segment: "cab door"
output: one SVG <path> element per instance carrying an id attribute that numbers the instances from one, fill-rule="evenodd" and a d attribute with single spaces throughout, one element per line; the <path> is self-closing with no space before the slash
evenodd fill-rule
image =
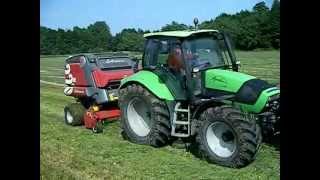
<path id="1" fill-rule="evenodd" d="M 146 46 L 143 61 L 144 69 L 148 69 L 158 75 L 159 77 L 168 88 L 176 100 L 186 100 L 187 98 L 186 94 L 184 69 L 182 59 L 178 59 L 179 53 L 179 47 L 176 47 L 175 45 L 176 40 L 172 39 L 149 39 L 146 44 Z"/>

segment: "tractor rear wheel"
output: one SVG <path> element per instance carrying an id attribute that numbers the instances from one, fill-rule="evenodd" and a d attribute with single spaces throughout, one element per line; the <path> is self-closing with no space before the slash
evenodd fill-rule
<path id="1" fill-rule="evenodd" d="M 228 106 L 220 106 L 222 107 L 209 108 L 201 114 L 201 118 L 202 124 L 196 136 L 196 143 L 198 146 L 200 156 L 209 162 L 229 167 L 238 168 L 246 166 L 254 160 L 261 140 L 261 131 L 254 119 L 250 119 L 240 111 Z"/>
<path id="2" fill-rule="evenodd" d="M 65 119 L 65 123 L 68 125 L 75 126 L 82 125 L 84 121 L 83 122 L 83 117 L 86 110 L 84 106 L 82 104 L 78 103 L 72 103 L 68 105 L 64 108 Z"/>
<path id="3" fill-rule="evenodd" d="M 170 128 L 169 113 L 167 107 L 165 103 L 154 96 L 150 92 L 140 85 L 132 84 L 120 90 L 119 101 L 119 105 L 121 112 L 120 124 L 123 131 L 122 134 L 124 138 L 134 143 L 141 144 L 145 144 L 150 145 L 154 147 L 159 147 L 167 145 L 170 140 Z"/>

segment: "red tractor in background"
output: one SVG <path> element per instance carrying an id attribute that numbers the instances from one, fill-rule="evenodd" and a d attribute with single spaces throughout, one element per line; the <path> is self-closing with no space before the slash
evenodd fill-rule
<path id="1" fill-rule="evenodd" d="M 98 133 L 103 131 L 103 122 L 106 120 L 111 121 L 120 116 L 120 111 L 117 105 L 117 101 L 118 97 L 117 90 L 120 85 L 120 81 L 125 77 L 132 75 L 137 69 L 137 64 L 134 58 L 130 58 L 127 54 L 117 53 L 106 53 L 102 54 L 82 54 L 71 56 L 66 59 L 65 72 L 65 82 L 66 86 L 64 90 L 64 95 L 75 97 L 78 101 L 75 103 L 71 103 L 64 108 L 65 118 L 65 123 L 72 126 L 85 125 L 85 127 L 93 130 L 93 132 Z"/>

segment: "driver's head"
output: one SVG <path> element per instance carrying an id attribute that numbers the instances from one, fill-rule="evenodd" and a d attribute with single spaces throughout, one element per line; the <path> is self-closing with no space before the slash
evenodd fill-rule
<path id="1" fill-rule="evenodd" d="M 174 47 L 170 53 L 168 57 L 168 64 L 169 68 L 170 68 L 176 71 L 180 70 L 182 67 L 182 52 L 180 46 L 177 45 L 175 46 Z"/>
<path id="2" fill-rule="evenodd" d="M 177 44 L 173 49 L 172 54 L 178 58 L 182 59 L 180 58 L 182 58 L 182 53 L 181 49 Z"/>

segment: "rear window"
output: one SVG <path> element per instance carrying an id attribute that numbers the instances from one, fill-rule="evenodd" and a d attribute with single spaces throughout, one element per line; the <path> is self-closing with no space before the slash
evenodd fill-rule
<path id="1" fill-rule="evenodd" d="M 127 58 L 100 58 L 97 62 L 98 66 L 103 70 L 107 70 L 124 69 L 131 69 L 133 65 L 133 61 L 131 59 Z"/>

